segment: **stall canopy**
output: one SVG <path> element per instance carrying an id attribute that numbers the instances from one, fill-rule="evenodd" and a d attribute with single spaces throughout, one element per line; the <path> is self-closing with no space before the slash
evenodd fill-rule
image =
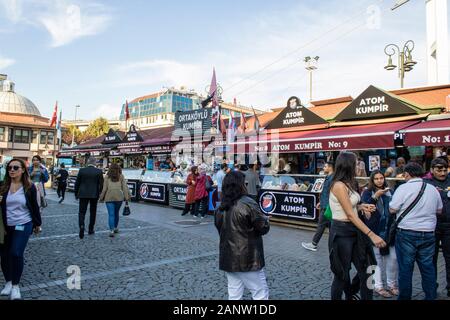
<path id="1" fill-rule="evenodd" d="M 235 153 L 272 152 L 286 153 L 307 152 L 331 151 L 352 150 L 381 149 L 391 149 L 395 147 L 394 140 L 395 136 L 401 130 L 418 123 L 418 121 L 404 121 L 391 123 L 365 125 L 349 127 L 338 127 L 321 130 L 317 130 L 283 133 L 276 135 L 269 135 L 261 137 L 258 142 L 254 141 L 238 142 L 234 144 L 235 149 L 240 151 Z M 241 147 L 245 144 L 245 148 Z"/>
<path id="2" fill-rule="evenodd" d="M 407 128 L 401 132 L 405 134 L 405 145 L 410 146 L 450 146 L 450 119 L 443 120 L 439 120 L 427 121 L 419 123 L 413 126 Z"/>

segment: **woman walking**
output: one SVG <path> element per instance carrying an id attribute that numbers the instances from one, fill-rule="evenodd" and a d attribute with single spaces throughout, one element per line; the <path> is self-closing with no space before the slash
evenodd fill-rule
<path id="1" fill-rule="evenodd" d="M 186 181 L 187 187 L 187 193 L 185 203 L 185 207 L 181 215 L 183 216 L 185 215 L 190 211 L 191 215 L 195 215 L 195 203 L 196 179 L 198 176 L 198 167 L 194 165 L 191 169 L 191 173 L 188 176 Z"/>
<path id="2" fill-rule="evenodd" d="M 386 241 L 390 227 L 393 221 L 394 217 L 389 210 L 389 206 L 392 196 L 391 192 L 386 183 L 384 174 L 379 169 L 371 173 L 368 188 L 362 193 L 362 202 L 376 206 L 376 211 L 370 215 L 366 215 L 363 219 L 372 232 L 376 234 Z M 374 248 L 374 251 L 378 267 L 374 275 L 375 285 L 374 291 L 381 296 L 385 298 L 390 298 L 394 295 L 398 295 L 398 267 L 395 248 L 387 246 L 380 249 Z M 387 290 L 384 285 L 386 278 Z"/>
<path id="3" fill-rule="evenodd" d="M 29 176 L 36 187 L 39 195 L 38 199 L 38 203 L 41 208 L 46 206 L 44 202 L 45 202 L 45 198 L 46 194 L 45 189 L 45 184 L 49 179 L 49 173 L 45 167 L 42 163 L 42 159 L 39 155 L 35 155 L 32 159 L 32 165 L 28 169 Z"/>
<path id="4" fill-rule="evenodd" d="M 206 173 L 206 169 L 204 165 L 200 165 L 200 174 L 196 177 L 195 188 L 195 213 L 194 217 L 198 217 L 198 215 L 201 214 L 201 220 L 205 217 L 208 211 L 209 190 L 207 190 L 206 186 L 207 182 L 212 186 L 213 184 L 212 179 Z M 202 204 L 202 212 L 200 213 L 200 207 Z"/>
<path id="5" fill-rule="evenodd" d="M 268 217 L 263 214 L 254 200 L 247 196 L 247 191 L 245 185 L 245 177 L 243 173 L 237 171 L 228 173 L 224 179 L 222 188 L 223 196 L 221 204 L 215 215 L 215 224 L 220 236 L 219 268 L 227 273 L 229 300 L 238 300 L 242 299 L 245 287 L 249 289 L 254 300 L 268 300 L 269 296 L 269 291 L 264 270 L 265 264 L 262 236 L 268 233 L 270 227 Z"/>
<path id="6" fill-rule="evenodd" d="M 376 263 L 371 242 L 378 248 L 386 246 L 386 242 L 368 228 L 358 216 L 358 211 L 362 210 L 367 214 L 375 211 L 375 206 L 366 204 L 359 205 L 360 200 L 360 196 L 357 191 L 358 185 L 356 181 L 356 167 L 357 159 L 354 153 L 344 152 L 338 156 L 335 166 L 335 173 L 332 182 L 329 200 L 329 205 L 332 212 L 332 220 L 329 239 L 330 265 L 334 277 L 331 289 L 331 300 L 341 300 L 344 291 L 347 299 L 351 299 L 351 289 L 350 272 L 352 262 L 356 268 L 360 282 L 361 299 L 366 300 L 372 299 L 372 292 L 367 286 L 367 266 L 376 265 Z"/>
<path id="7" fill-rule="evenodd" d="M 29 238 L 33 231 L 37 234 L 41 231 L 41 217 L 37 199 L 37 190 L 34 184 L 30 180 L 26 165 L 23 160 L 17 159 L 12 159 L 8 164 L 4 184 L 0 192 L 2 197 L 1 204 L 3 222 L 6 232 L 4 243 L 0 248 L 1 262 L 1 267 L 6 283 L 5 287 L 1 292 L 1 296 L 10 296 L 11 300 L 21 299 L 21 295 L 19 285 L 24 267 L 24 252 Z"/>
<path id="8" fill-rule="evenodd" d="M 109 226 L 110 232 L 109 236 L 113 238 L 115 234 L 119 232 L 118 226 L 119 220 L 119 214 L 122 203 L 124 201 L 128 202 L 131 198 L 128 186 L 126 180 L 122 174 L 121 167 L 117 164 L 114 163 L 110 165 L 106 179 L 104 181 L 103 188 L 99 198 L 100 202 L 105 202 L 107 208 L 109 219 Z"/>

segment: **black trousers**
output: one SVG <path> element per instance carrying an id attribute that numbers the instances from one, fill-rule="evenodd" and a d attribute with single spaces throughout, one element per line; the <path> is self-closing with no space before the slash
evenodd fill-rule
<path id="1" fill-rule="evenodd" d="M 185 206 L 185 207 L 182 213 L 184 215 L 188 213 L 190 210 L 191 215 L 194 215 L 195 213 L 195 203 L 190 204 L 186 203 Z"/>
<path id="2" fill-rule="evenodd" d="M 80 198 L 79 201 L 79 226 L 84 229 L 85 223 L 85 216 L 87 211 L 88 203 L 90 206 L 90 212 L 89 227 L 89 231 L 93 231 L 95 226 L 96 218 L 97 207 L 98 199 L 96 198 L 97 199 Z"/>
<path id="3" fill-rule="evenodd" d="M 312 244 L 316 246 L 317 246 L 321 239 L 325 230 L 328 226 L 329 229 L 330 225 L 330 221 L 325 218 L 324 214 L 325 210 L 320 210 L 318 225 L 315 233 L 313 237 Z"/>
<path id="4" fill-rule="evenodd" d="M 347 300 L 351 299 L 352 294 L 358 291 L 358 287 L 361 294 L 361 300 L 373 300 L 373 291 L 367 287 L 367 282 L 369 275 L 364 267 L 360 263 L 356 247 L 357 242 L 356 229 L 351 223 L 336 223 L 334 220 L 330 227 L 334 229 L 333 233 L 335 233 L 334 241 L 336 242 L 339 259 L 346 276 L 342 279 L 335 274 L 334 277 L 331 288 L 331 300 L 342 300 L 342 294 L 344 293 Z M 357 273 L 357 279 L 350 280 L 350 272 L 352 264 L 355 266 Z M 330 246 L 332 245 L 330 237 Z"/>
<path id="5" fill-rule="evenodd" d="M 58 183 L 57 192 L 58 197 L 62 197 L 63 200 L 65 197 L 65 195 L 67 184 L 66 182 L 62 183 Z"/>
<path id="6" fill-rule="evenodd" d="M 199 214 L 200 213 L 202 217 L 206 216 L 206 215 L 208 211 L 208 204 L 209 196 L 207 196 L 199 200 L 196 200 L 195 205 L 195 216 L 198 216 Z M 203 205 L 201 214 L 200 211 L 200 205 Z"/>
<path id="7" fill-rule="evenodd" d="M 439 251 L 439 244 L 441 244 L 443 255 L 445 260 L 446 274 L 446 278 L 447 284 L 446 289 L 450 291 L 450 228 L 440 228 L 439 225 L 436 231 L 436 246 L 435 254 L 433 260 L 435 267 L 437 273 L 437 266 Z"/>

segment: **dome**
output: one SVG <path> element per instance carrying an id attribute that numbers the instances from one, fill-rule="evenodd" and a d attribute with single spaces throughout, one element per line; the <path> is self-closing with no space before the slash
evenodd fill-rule
<path id="1" fill-rule="evenodd" d="M 5 80 L 0 88 L 0 112 L 4 112 L 25 114 L 30 115 L 41 116 L 39 109 L 28 99 L 14 92 L 14 83 L 8 80 Z"/>

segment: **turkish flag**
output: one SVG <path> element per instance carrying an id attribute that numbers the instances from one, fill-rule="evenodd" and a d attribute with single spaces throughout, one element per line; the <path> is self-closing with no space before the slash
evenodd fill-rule
<path id="1" fill-rule="evenodd" d="M 128 102 L 129 101 L 126 101 L 125 114 L 125 120 L 127 121 L 130 117 Z"/>
<path id="2" fill-rule="evenodd" d="M 56 101 L 55 107 L 51 120 L 50 127 L 54 127 L 52 126 L 56 125 L 57 119 L 57 112 L 58 106 Z"/>

